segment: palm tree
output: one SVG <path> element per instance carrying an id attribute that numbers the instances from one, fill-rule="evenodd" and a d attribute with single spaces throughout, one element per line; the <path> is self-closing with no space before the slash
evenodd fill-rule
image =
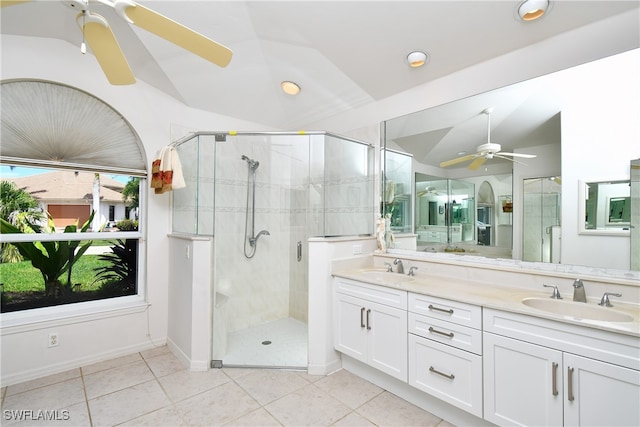
<path id="1" fill-rule="evenodd" d="M 122 192 L 122 197 L 124 202 L 128 205 L 131 210 L 135 211 L 139 206 L 139 188 L 140 178 L 135 177 L 131 177 L 125 186 Z"/>
<path id="2" fill-rule="evenodd" d="M 25 190 L 17 187 L 14 183 L 3 180 L 0 183 L 0 217 L 15 226 L 21 231 L 25 233 L 29 233 L 40 232 L 45 219 L 45 215 L 39 205 L 38 201 L 34 198 Z M 0 247 L 2 262 L 21 262 L 23 259 L 16 247 L 13 245 L 6 243 Z"/>

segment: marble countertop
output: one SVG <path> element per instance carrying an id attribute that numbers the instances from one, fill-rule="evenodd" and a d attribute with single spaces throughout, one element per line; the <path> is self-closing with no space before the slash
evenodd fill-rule
<path id="1" fill-rule="evenodd" d="M 395 273 L 387 273 L 384 269 L 376 268 L 360 268 L 339 269 L 332 272 L 333 276 L 384 286 L 484 307 L 548 319 L 570 324 L 640 337 L 640 305 L 616 301 L 613 308 L 601 307 L 597 305 L 598 301 L 589 298 L 587 303 L 595 310 L 614 310 L 627 314 L 632 317 L 631 321 L 619 322 L 585 319 L 558 314 L 533 308 L 521 303 L 526 298 L 549 298 L 552 289 L 542 291 L 497 285 L 488 286 L 484 283 L 480 283 L 451 277 L 427 275 L 416 272 L 414 277 Z M 584 304 L 565 299 L 561 301 L 571 304 Z M 370 274 L 375 271 L 382 274 Z"/>

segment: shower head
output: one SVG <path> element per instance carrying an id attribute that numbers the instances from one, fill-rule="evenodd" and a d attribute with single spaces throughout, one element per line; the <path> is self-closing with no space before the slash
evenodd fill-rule
<path id="1" fill-rule="evenodd" d="M 250 170 L 255 171 L 259 166 L 259 162 L 252 159 L 251 159 L 245 155 L 243 155 L 242 154 L 241 159 L 247 161 Z"/>

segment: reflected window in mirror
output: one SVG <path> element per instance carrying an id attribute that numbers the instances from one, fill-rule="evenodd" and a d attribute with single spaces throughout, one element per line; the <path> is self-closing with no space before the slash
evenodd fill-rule
<path id="1" fill-rule="evenodd" d="M 401 233 L 411 233 L 413 229 L 412 177 L 413 173 L 412 168 L 412 155 L 387 149 L 383 149 L 381 157 L 384 161 L 385 166 L 382 172 L 382 184 L 381 195 L 382 193 L 381 214 L 384 216 L 390 216 L 390 224 L 392 232 Z"/>
<path id="2" fill-rule="evenodd" d="M 598 234 L 628 236 L 630 228 L 631 214 L 631 193 L 629 180 L 612 180 L 610 181 L 589 181 L 580 183 L 581 229 L 581 234 Z"/>

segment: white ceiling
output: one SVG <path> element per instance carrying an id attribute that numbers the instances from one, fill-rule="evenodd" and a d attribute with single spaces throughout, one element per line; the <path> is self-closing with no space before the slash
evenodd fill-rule
<path id="1" fill-rule="evenodd" d="M 554 1 L 547 16 L 535 23 L 524 23 L 515 19 L 515 10 L 520 1 L 446 1 L 140 1 L 145 5 L 229 47 L 234 53 L 231 63 L 225 68 L 220 68 L 153 35 L 123 22 L 107 5 L 92 3 L 91 10 L 107 18 L 137 78 L 150 84 L 192 107 L 256 122 L 272 128 L 285 130 L 304 129 L 309 125 L 402 92 L 435 79 L 591 23 L 638 8 L 639 1 Z M 1 9 L 1 33 L 58 38 L 79 46 L 82 38 L 73 11 L 56 0 L 27 3 Z M 420 69 L 410 69 L 405 62 L 406 54 L 415 49 L 428 51 L 430 58 L 428 65 Z M 295 80 L 303 89 L 296 98 L 282 93 L 278 84 L 284 80 Z"/>

